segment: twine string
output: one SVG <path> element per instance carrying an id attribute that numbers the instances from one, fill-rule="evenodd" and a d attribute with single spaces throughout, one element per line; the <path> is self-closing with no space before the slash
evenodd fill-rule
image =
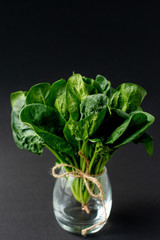
<path id="1" fill-rule="evenodd" d="M 105 223 L 106 223 L 107 219 L 106 209 L 104 200 L 104 196 L 101 184 L 100 183 L 96 178 L 97 176 L 101 176 L 99 175 L 89 175 L 88 172 L 88 168 L 89 164 L 88 163 L 86 167 L 86 172 L 83 172 L 79 169 L 72 165 L 66 164 L 56 164 L 52 169 L 52 176 L 54 176 L 56 178 L 61 178 L 67 176 L 69 176 L 79 178 L 83 178 L 84 182 L 89 193 L 92 197 L 97 198 L 101 198 L 102 203 L 104 210 L 104 220 L 89 227 L 82 230 L 81 233 L 84 237 L 86 235 L 87 231 L 88 231 L 96 227 Z M 74 169 L 74 171 L 62 173 L 63 174 L 56 174 L 55 172 L 58 167 L 69 167 L 73 169 Z M 98 194 L 94 194 L 89 185 L 87 181 L 88 180 L 96 185 L 99 190 L 99 192 Z M 89 214 L 90 212 L 87 206 L 88 205 L 82 205 L 82 210 L 87 210 L 85 211 Z M 86 159 L 88 160 L 85 155 L 80 152 L 77 153 L 80 155 L 85 158 L 86 163 L 87 163 Z M 87 162 L 89 163 L 89 161 Z"/>

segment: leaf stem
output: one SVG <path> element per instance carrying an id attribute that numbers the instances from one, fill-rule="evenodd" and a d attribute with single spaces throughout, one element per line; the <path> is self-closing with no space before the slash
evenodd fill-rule
<path id="1" fill-rule="evenodd" d="M 72 157 L 73 161 L 75 167 L 79 168 L 76 158 L 74 156 Z"/>
<path id="2" fill-rule="evenodd" d="M 44 144 L 47 149 L 51 152 L 53 153 L 51 154 L 54 154 L 57 159 L 62 163 L 66 163 L 64 161 L 55 150 L 48 145 L 46 144 Z"/>
<path id="3" fill-rule="evenodd" d="M 95 170 L 95 174 L 99 174 L 100 172 L 100 164 L 101 166 L 103 156 L 101 156 L 96 166 Z"/>
<path id="4" fill-rule="evenodd" d="M 92 166 L 97 155 L 97 152 L 95 150 L 94 153 L 89 165 L 89 173 L 91 173 Z"/>

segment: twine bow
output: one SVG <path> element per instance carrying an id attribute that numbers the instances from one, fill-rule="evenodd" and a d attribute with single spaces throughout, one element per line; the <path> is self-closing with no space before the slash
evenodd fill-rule
<path id="1" fill-rule="evenodd" d="M 82 230 L 81 233 L 84 237 L 86 235 L 87 231 L 88 231 L 96 227 L 105 223 L 106 223 L 107 219 L 106 209 L 104 201 L 104 196 L 101 184 L 100 183 L 95 177 L 100 176 L 98 175 L 90 175 L 88 174 L 88 170 L 89 162 L 85 155 L 83 154 L 79 151 L 78 154 L 82 156 L 85 160 L 87 164 L 86 168 L 86 172 L 83 172 L 79 169 L 74 166 L 67 164 L 58 164 L 52 168 L 52 176 L 54 176 L 56 178 L 61 178 L 67 176 L 69 176 L 83 179 L 87 189 L 89 193 L 92 197 L 96 198 L 100 197 L 104 208 L 104 212 L 105 216 L 104 215 L 104 220 L 89 227 Z M 64 173 L 59 175 L 55 173 L 56 169 L 63 166 L 64 167 L 69 167 L 75 169 L 75 171 L 67 172 Z M 87 181 L 88 180 L 93 183 L 97 186 L 99 190 L 99 194 L 94 194 L 92 190 L 91 190 Z M 87 214 L 88 213 L 90 212 L 87 206 L 86 205 L 82 205 L 82 210 L 86 210 Z"/>

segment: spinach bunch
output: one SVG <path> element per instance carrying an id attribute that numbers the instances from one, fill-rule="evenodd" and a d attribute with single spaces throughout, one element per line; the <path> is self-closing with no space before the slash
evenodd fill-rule
<path id="1" fill-rule="evenodd" d="M 61 79 L 55 82 L 51 85 L 48 83 L 40 83 L 31 87 L 28 92 L 19 91 L 11 94 L 11 104 L 12 108 L 11 123 L 14 139 L 18 147 L 25 149 L 33 153 L 42 154 L 43 147 L 47 147 L 56 157 L 58 163 L 66 163 L 74 166 L 85 172 L 86 168 L 86 163 L 82 156 L 77 155 L 80 150 L 89 160 L 89 174 L 99 174 L 103 171 L 104 167 L 115 151 L 125 144 L 130 142 L 139 143 L 143 143 L 148 154 L 151 156 L 153 151 L 153 139 L 146 131 L 150 125 L 154 122 L 154 118 L 150 113 L 144 112 L 140 106 L 143 100 L 146 95 L 146 91 L 141 87 L 132 83 L 123 83 L 115 89 L 111 87 L 111 83 L 104 76 L 97 75 L 95 80 L 91 78 L 84 77 L 79 74 L 74 74 L 67 80 Z M 76 200 L 82 203 L 86 203 L 89 199 L 89 194 L 84 184 L 82 179 L 77 178 L 71 184 L 71 188 Z M 66 171 L 71 171 L 71 169 L 66 167 Z"/>

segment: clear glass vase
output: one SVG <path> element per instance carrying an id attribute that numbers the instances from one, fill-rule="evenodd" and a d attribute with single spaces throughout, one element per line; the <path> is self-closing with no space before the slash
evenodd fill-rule
<path id="1" fill-rule="evenodd" d="M 104 206 L 100 197 L 98 198 L 92 197 L 89 193 L 85 195 L 86 202 L 85 203 L 89 212 L 82 209 L 82 200 L 80 203 L 79 197 L 76 201 L 76 195 L 74 189 L 73 191 L 73 186 L 78 188 L 78 184 L 81 183 L 80 191 L 80 195 L 86 190 L 82 178 L 77 178 L 69 176 L 67 177 L 62 177 L 57 179 L 54 187 L 53 194 L 53 207 L 55 216 L 60 226 L 64 229 L 70 232 L 77 234 L 81 234 L 83 229 L 93 226 L 93 225 L 104 221 L 105 215 Z M 110 214 L 112 203 L 112 195 L 111 186 L 106 167 L 104 171 L 100 176 L 96 177 L 101 185 L 103 191 L 104 201 L 106 212 L 107 220 Z M 87 231 L 87 235 L 88 234 L 94 233 L 98 231 L 103 227 L 105 223 L 103 223 Z M 98 187 L 93 183 L 89 183 L 93 193 L 97 195 L 99 191 Z M 60 174 L 64 172 L 64 168 L 61 168 Z"/>

